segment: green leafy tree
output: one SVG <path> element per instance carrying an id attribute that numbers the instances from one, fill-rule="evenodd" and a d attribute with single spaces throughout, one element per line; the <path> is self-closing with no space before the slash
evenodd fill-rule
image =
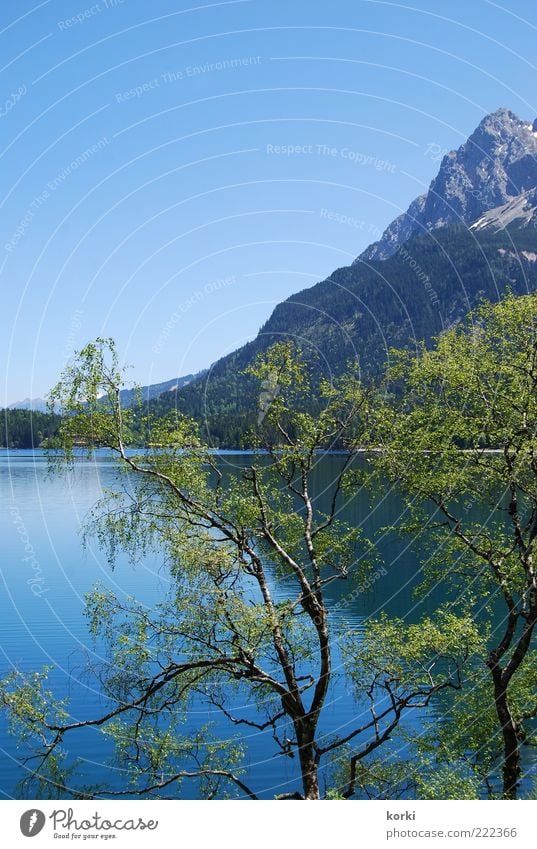
<path id="1" fill-rule="evenodd" d="M 312 391 L 307 370 L 292 345 L 278 344 L 260 357 L 250 369 L 250 378 L 259 383 L 258 429 L 251 439 L 268 450 L 254 455 L 240 474 L 224 472 L 200 440 L 195 423 L 173 412 L 164 418 L 141 420 L 120 405 L 123 376 L 112 341 L 99 339 L 80 352 L 53 392 L 50 400 L 64 411 L 60 436 L 67 462 L 75 457 L 77 446 L 105 446 L 115 453 L 125 473 L 124 487 L 108 492 L 95 510 L 87 533 L 96 534 L 113 563 L 117 551 L 127 551 L 135 561 L 154 548 L 167 557 L 172 589 L 152 610 L 99 586 L 88 596 L 87 611 L 92 631 L 108 644 L 109 657 L 97 680 L 109 704 L 101 715 L 70 721 L 67 704 L 57 703 L 43 676 L 13 675 L 2 684 L 1 697 L 19 736 L 33 747 L 31 783 L 41 794 L 179 796 L 184 781 L 196 779 L 200 795 L 210 798 L 233 792 L 256 799 L 257 793 L 245 782 L 240 729 L 271 732 L 276 754 L 298 765 L 297 786 L 279 798 L 318 799 L 321 794 L 319 771 L 326 764 L 334 779 L 329 794 L 347 798 L 365 791 L 367 762 L 390 738 L 408 710 L 427 706 L 439 693 L 461 687 L 461 671 L 477 639 L 471 620 L 458 629 L 445 620 L 424 623 L 418 647 L 411 649 L 416 633 L 405 642 L 406 625 L 371 627 L 362 642 L 354 639 L 345 668 L 351 685 L 367 705 L 342 734 L 322 732 L 320 724 L 333 678 L 333 648 L 325 587 L 337 581 L 358 588 L 376 555 L 367 538 L 338 518 L 340 497 L 352 470 L 353 452 L 366 438 L 371 398 L 351 372 L 334 385 L 321 383 L 317 414 L 308 412 Z M 104 779 L 96 786 L 87 786 L 66 753 L 64 740 L 90 726 L 111 738 L 119 762 L 130 778 L 119 790 Z M 327 510 L 321 511 L 314 497 L 312 481 L 319 454 L 336 444 L 345 446 Z M 215 743 L 207 726 L 193 730 L 186 723 L 193 702 L 209 704 L 229 724 L 230 742 Z M 129 449 L 135 423 L 149 449 L 136 453 Z M 407 646 L 399 662 L 391 655 L 394 645 Z M 385 635 L 386 651 L 379 652 L 379 627 Z M 247 715 L 235 707 L 240 702 L 250 705 Z"/>
<path id="2" fill-rule="evenodd" d="M 30 449 L 44 447 L 54 439 L 59 426 L 59 416 L 53 413 L 46 413 L 30 410 L 6 409 L 0 411 L 3 426 L 0 430 L 0 448 Z"/>
<path id="3" fill-rule="evenodd" d="M 535 744 L 531 721 L 537 714 L 537 687 L 534 633 L 537 617 L 536 543 L 537 539 L 537 296 L 509 297 L 497 304 L 484 303 L 463 323 L 440 336 L 433 351 L 422 348 L 417 355 L 394 352 L 395 361 L 388 376 L 388 386 L 397 400 L 385 404 L 377 419 L 377 438 L 383 445 L 375 468 L 398 485 L 407 505 L 405 524 L 427 554 L 425 591 L 438 581 L 453 600 L 452 606 L 474 616 L 483 638 L 483 665 L 474 669 L 473 684 L 455 703 L 444 725 L 425 743 L 433 763 L 433 751 L 443 761 L 450 757 L 472 765 L 473 776 L 490 795 L 497 794 L 493 777 L 499 760 L 501 768 L 501 795 L 508 800 L 519 795 L 522 767 L 521 746 Z"/>

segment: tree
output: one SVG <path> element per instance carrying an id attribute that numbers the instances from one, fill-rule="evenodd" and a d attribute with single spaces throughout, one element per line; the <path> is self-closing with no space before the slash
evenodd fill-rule
<path id="1" fill-rule="evenodd" d="M 406 624 L 397 623 L 399 659 L 389 650 L 389 629 L 372 626 L 361 643 L 351 641 L 346 671 L 361 703 L 367 702 L 365 717 L 340 735 L 320 732 L 320 722 L 333 676 L 333 641 L 325 590 L 333 582 L 346 581 L 351 594 L 376 556 L 367 538 L 337 518 L 341 494 L 352 472 L 354 451 L 366 437 L 371 397 L 352 372 L 333 385 L 321 383 L 317 414 L 307 412 L 312 393 L 307 370 L 291 344 L 277 344 L 251 367 L 250 375 L 260 383 L 258 429 L 250 441 L 267 446 L 267 453 L 255 454 L 241 474 L 226 474 L 200 440 L 195 423 L 175 413 L 142 422 L 149 449 L 137 454 L 128 449 L 136 413 L 121 407 L 122 370 L 112 341 L 99 339 L 80 352 L 51 395 L 51 403 L 62 407 L 61 438 L 67 460 L 72 460 L 76 446 L 105 446 L 115 453 L 126 473 L 124 489 L 111 491 L 96 508 L 89 532 L 95 533 L 113 561 L 118 550 L 126 550 L 136 560 L 154 546 L 166 556 L 172 583 L 169 595 L 151 611 L 133 601 L 126 602 L 100 586 L 88 597 L 87 610 L 93 631 L 109 642 L 109 663 L 97 673 L 110 706 L 99 716 L 70 722 L 67 709 L 47 688 L 45 676 L 13 676 L 2 683 L 1 697 L 19 734 L 32 746 L 32 780 L 42 794 L 180 796 L 182 781 L 198 780 L 200 795 L 211 797 L 232 791 L 256 799 L 242 772 L 240 737 L 224 745 L 213 741 L 207 727 L 185 734 L 184 720 L 194 699 L 216 707 L 234 733 L 242 727 L 272 733 L 276 753 L 297 762 L 300 786 L 278 798 L 317 799 L 321 795 L 319 768 L 335 760 L 331 793 L 349 799 L 367 784 L 365 764 L 394 733 L 407 710 L 427 706 L 439 693 L 461 687 L 461 670 L 474 649 L 476 634 L 472 621 L 425 621 L 419 642 L 405 641 Z M 99 727 L 113 739 L 117 757 L 130 776 L 128 787 L 83 785 L 61 743 L 84 727 Z M 346 447 L 333 484 L 330 509 L 322 513 L 313 497 L 311 483 L 319 453 L 336 444 Z M 240 694 L 251 707 L 247 715 L 237 710 L 233 696 Z M 381 632 L 385 634 L 386 651 L 378 651 Z"/>
<path id="2" fill-rule="evenodd" d="M 52 441 L 56 434 L 59 424 L 59 418 L 55 413 L 48 414 L 38 411 L 30 410 L 6 409 L 0 411 L 0 415 L 3 420 L 3 426 L 0 430 L 0 447 L 23 449 L 40 447 L 47 443 Z"/>
<path id="3" fill-rule="evenodd" d="M 521 777 L 521 746 L 536 743 L 528 722 L 537 715 L 537 663 L 532 641 L 537 620 L 537 585 L 535 557 L 537 533 L 537 295 L 516 298 L 511 295 L 499 304 L 484 303 L 462 324 L 441 335 L 433 351 L 422 348 L 417 355 L 393 352 L 395 360 L 386 381 L 393 398 L 378 415 L 377 438 L 383 443 L 376 470 L 396 483 L 407 503 L 407 530 L 417 535 L 421 547 L 428 546 L 427 582 L 439 581 L 454 600 L 451 608 L 472 612 L 484 638 L 484 667 L 474 672 L 473 688 L 461 695 L 450 720 L 436 736 L 438 746 L 454 745 L 460 757 L 473 758 L 473 768 L 491 795 L 495 795 L 494 770 L 500 756 L 503 798 L 517 798 Z M 500 738 L 500 752 L 494 744 Z M 482 715 L 472 715 L 472 707 Z"/>

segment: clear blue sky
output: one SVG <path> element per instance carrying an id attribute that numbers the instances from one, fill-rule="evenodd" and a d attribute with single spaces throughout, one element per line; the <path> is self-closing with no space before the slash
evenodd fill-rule
<path id="1" fill-rule="evenodd" d="M 459 146 L 485 114 L 503 105 L 529 120 L 537 116 L 537 8 L 534 0 L 451 0 L 416 0 L 412 2 L 248 0 L 204 4 L 199 0 L 96 0 L 3 0 L 0 9 L 1 69 L 0 124 L 1 173 L 0 209 L 0 358 L 3 376 L 0 405 L 48 391 L 72 350 L 97 335 L 114 335 L 136 381 L 154 382 L 198 370 L 254 336 L 277 302 L 350 262 L 430 181 L 440 164 L 430 152 Z"/>

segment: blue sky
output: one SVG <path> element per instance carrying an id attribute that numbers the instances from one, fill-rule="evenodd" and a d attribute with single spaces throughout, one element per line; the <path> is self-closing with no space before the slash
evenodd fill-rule
<path id="1" fill-rule="evenodd" d="M 73 350 L 98 335 L 114 336 L 135 380 L 146 384 L 199 370 L 252 337 L 279 301 L 327 276 L 336 267 L 347 264 L 428 185 L 438 168 L 440 152 L 460 145 L 485 114 L 503 105 L 532 121 L 537 114 L 537 9 L 531 0 L 424 2 L 261 0 L 216 3 L 122 0 L 4 0 L 0 7 L 1 70 L 0 123 L 1 190 L 0 195 L 0 360 L 3 369 L 0 405 L 47 392 Z"/>

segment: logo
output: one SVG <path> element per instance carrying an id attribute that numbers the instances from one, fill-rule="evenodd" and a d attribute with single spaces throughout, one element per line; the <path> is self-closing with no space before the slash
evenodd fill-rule
<path id="1" fill-rule="evenodd" d="M 31 809 L 22 814 L 20 821 L 20 828 L 23 835 L 27 837 L 33 837 L 40 833 L 44 826 L 46 821 L 45 814 L 41 811 L 37 809 Z"/>
<path id="2" fill-rule="evenodd" d="M 258 425 L 261 425 L 271 405 L 278 395 L 280 390 L 280 387 L 278 381 L 278 374 L 275 372 L 271 372 L 266 379 L 262 381 L 260 394 L 258 400 Z"/>

